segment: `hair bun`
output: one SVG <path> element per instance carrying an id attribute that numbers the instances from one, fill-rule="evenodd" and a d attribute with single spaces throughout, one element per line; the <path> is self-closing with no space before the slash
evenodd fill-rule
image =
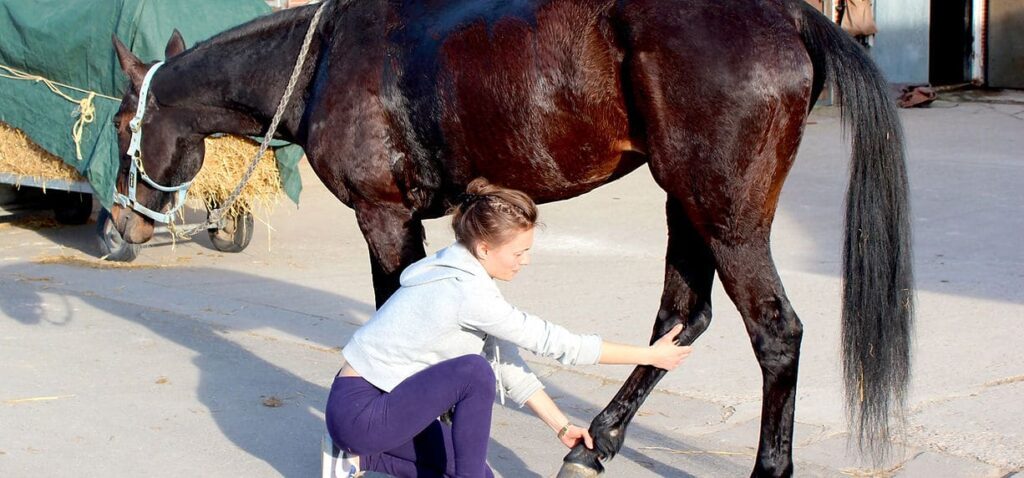
<path id="1" fill-rule="evenodd" d="M 484 177 L 478 177 L 469 183 L 466 188 L 466 194 L 478 196 L 489 196 L 501 189 L 501 188 L 492 184 Z"/>

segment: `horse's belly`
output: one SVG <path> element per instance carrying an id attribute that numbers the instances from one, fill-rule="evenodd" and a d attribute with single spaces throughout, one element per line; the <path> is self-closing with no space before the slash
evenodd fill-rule
<path id="1" fill-rule="evenodd" d="M 643 161 L 637 141 L 630 137 L 629 120 L 620 76 L 622 55 L 604 10 L 612 6 L 555 0 L 539 8 L 532 19 L 509 15 L 495 20 L 470 23 L 443 38 L 438 49 L 438 88 L 439 126 L 443 137 L 445 166 L 455 184 L 464 184 L 476 176 L 486 176 L 492 181 L 526 191 L 540 201 L 563 199 L 590 190 L 641 165 Z"/>

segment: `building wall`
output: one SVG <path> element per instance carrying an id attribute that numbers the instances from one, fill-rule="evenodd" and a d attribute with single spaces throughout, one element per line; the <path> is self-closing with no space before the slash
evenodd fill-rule
<path id="1" fill-rule="evenodd" d="M 875 15 L 878 31 L 872 51 L 872 55 L 890 83 L 927 83 L 929 79 L 929 36 L 930 0 L 875 0 Z"/>
<path id="2" fill-rule="evenodd" d="M 992 87 L 1017 88 L 1024 88 L 1024 0 L 992 0 L 989 5 L 988 82 Z"/>

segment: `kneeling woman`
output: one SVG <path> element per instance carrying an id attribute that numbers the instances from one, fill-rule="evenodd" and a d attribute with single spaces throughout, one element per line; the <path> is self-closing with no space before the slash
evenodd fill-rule
<path id="1" fill-rule="evenodd" d="M 454 212 L 453 227 L 458 242 L 408 267 L 401 276 L 401 287 L 353 337 L 343 350 L 347 362 L 333 382 L 326 409 L 326 424 L 334 443 L 347 453 L 359 456 L 361 468 L 403 477 L 426 476 L 493 477 L 486 461 L 496 381 L 502 395 L 533 410 L 568 448 L 582 441 L 592 449 L 593 445 L 587 429 L 570 424 L 517 353 L 516 346 L 570 364 L 644 364 L 672 370 L 686 358 L 691 348 L 676 346 L 672 340 L 681 330 L 677 327 L 650 346 L 637 347 L 606 342 L 596 335 L 577 335 L 559 326 L 518 310 L 504 300 L 493 279 L 510 281 L 528 261 L 538 215 L 534 202 L 522 192 L 498 187 L 481 178 L 469 184 L 467 195 Z M 436 418 L 453 408 L 450 427 Z"/>

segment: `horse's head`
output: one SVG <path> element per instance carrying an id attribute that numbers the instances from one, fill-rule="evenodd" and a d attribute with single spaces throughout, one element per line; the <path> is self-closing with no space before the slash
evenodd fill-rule
<path id="1" fill-rule="evenodd" d="M 162 63 L 146 64 L 136 56 L 115 36 L 113 42 L 121 67 L 129 79 L 129 83 L 114 121 L 118 136 L 120 161 L 116 183 L 115 203 L 111 211 L 115 226 L 124 239 L 130 243 L 143 243 L 152 238 L 155 221 L 168 222 L 169 214 L 178 209 L 184 199 L 184 192 L 200 168 L 204 152 L 203 135 L 195 133 L 191 125 L 195 117 L 194 108 L 184 108 L 162 100 L 160 94 L 170 95 L 177 90 L 174 81 L 156 74 Z M 169 59 L 185 50 L 185 44 L 180 34 L 175 30 L 166 46 L 165 58 Z"/>

